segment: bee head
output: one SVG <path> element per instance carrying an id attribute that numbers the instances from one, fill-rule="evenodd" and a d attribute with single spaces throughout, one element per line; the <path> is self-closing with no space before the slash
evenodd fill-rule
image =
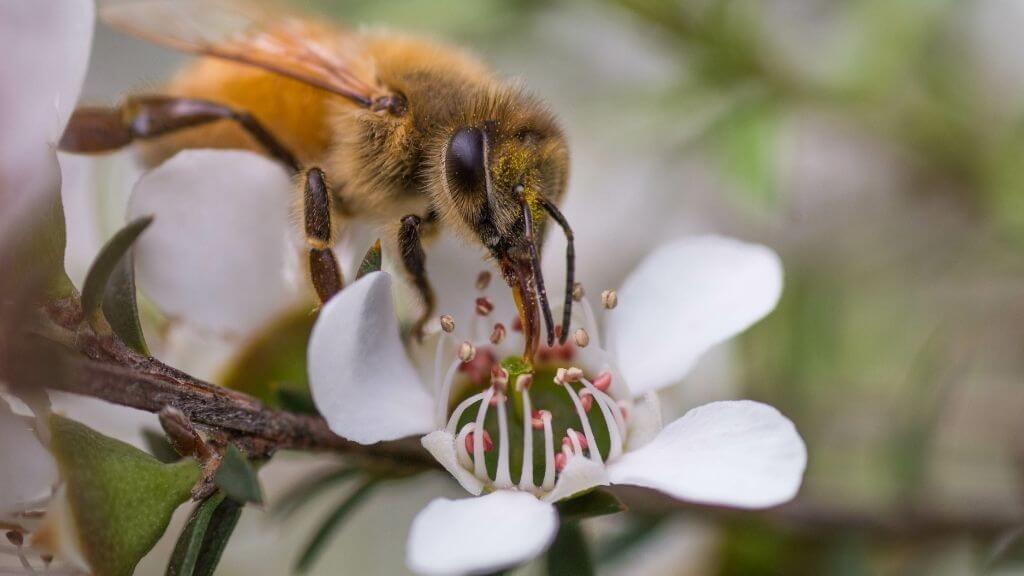
<path id="1" fill-rule="evenodd" d="M 539 260 L 547 217 L 553 217 L 572 236 L 556 205 L 566 188 L 568 172 L 568 153 L 564 137 L 548 114 L 541 112 L 531 116 L 520 108 L 514 117 L 490 118 L 456 128 L 451 132 L 444 155 L 444 175 L 448 195 L 458 217 L 494 258 L 512 290 L 527 337 L 525 356 L 531 358 L 538 345 L 541 325 L 539 315 L 543 313 L 549 346 L 555 341 L 555 330 Z M 571 299 L 567 301 L 561 338 L 567 335 Z M 570 274 L 567 294 L 571 292 L 572 278 Z"/>

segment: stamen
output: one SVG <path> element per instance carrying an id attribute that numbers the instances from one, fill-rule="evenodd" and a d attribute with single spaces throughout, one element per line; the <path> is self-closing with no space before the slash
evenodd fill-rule
<path id="1" fill-rule="evenodd" d="M 598 375 L 593 382 L 593 386 L 599 390 L 603 392 L 607 392 L 611 385 L 612 381 L 612 374 L 609 372 L 605 372 Z"/>
<path id="2" fill-rule="evenodd" d="M 456 407 L 448 421 L 446 428 L 448 433 L 454 434 L 457 425 L 460 420 L 463 413 L 472 405 L 477 402 L 482 400 L 485 394 L 484 392 L 480 392 L 469 397 L 464 400 Z"/>
<path id="3" fill-rule="evenodd" d="M 492 386 L 494 386 L 503 391 L 507 390 L 507 386 L 509 375 L 508 371 L 504 369 L 501 365 L 496 363 L 491 366 L 490 381 Z"/>
<path id="4" fill-rule="evenodd" d="M 474 438 L 473 449 L 474 471 L 475 476 L 479 479 L 486 482 L 490 480 L 487 473 L 484 457 L 483 435 L 476 435 Z M 491 398 L 494 393 L 494 387 L 489 387 L 485 392 L 479 408 L 476 420 L 476 428 L 483 431 L 487 412 Z"/>
<path id="5" fill-rule="evenodd" d="M 580 437 L 579 433 L 572 428 L 567 428 L 566 436 L 563 439 L 563 450 L 567 447 L 567 443 L 571 447 L 574 454 L 579 455 L 583 455 L 584 450 L 587 448 L 586 439 Z"/>
<path id="6" fill-rule="evenodd" d="M 516 380 L 515 387 L 516 392 L 524 392 L 530 389 L 532 386 L 534 378 L 532 373 L 523 373 L 518 376 Z M 530 412 L 527 409 L 524 413 Z"/>
<path id="7" fill-rule="evenodd" d="M 598 328 L 592 306 L 588 299 L 582 299 L 580 302 L 586 324 L 585 328 L 586 328 L 589 334 L 594 334 L 593 338 L 596 345 L 599 347 L 601 346 L 600 332 Z"/>
<path id="8" fill-rule="evenodd" d="M 593 402 L 593 394 L 588 390 L 585 389 L 579 392 L 580 401 L 583 406 L 584 410 L 589 414 L 592 408 Z"/>
<path id="9" fill-rule="evenodd" d="M 498 462 L 494 486 L 498 488 L 512 488 L 511 473 L 509 459 L 509 434 L 508 429 L 506 401 L 507 397 L 502 394 L 497 405 L 498 411 L 499 441 L 499 445 Z"/>
<path id="10" fill-rule="evenodd" d="M 617 305 L 617 293 L 613 290 L 604 290 L 601 294 L 601 298 L 602 304 L 604 308 L 609 310 L 614 309 Z"/>
<path id="11" fill-rule="evenodd" d="M 595 385 L 583 378 L 582 382 L 589 397 L 597 399 L 598 406 L 604 418 L 609 432 L 610 446 L 608 457 L 609 462 L 621 455 L 623 448 L 623 438 L 625 430 L 625 422 L 618 405 L 606 394 Z"/>
<path id="12" fill-rule="evenodd" d="M 475 309 L 477 314 L 481 316 L 487 316 L 493 311 L 494 307 L 493 303 L 485 296 L 481 296 L 476 299 L 475 304 Z"/>
<path id="13" fill-rule="evenodd" d="M 560 472 L 564 469 L 567 463 L 567 456 L 563 451 L 554 456 L 554 469 Z"/>
<path id="14" fill-rule="evenodd" d="M 496 346 L 500 344 L 504 339 L 506 335 L 506 329 L 502 323 L 496 323 L 492 331 L 490 338 L 491 343 Z"/>
<path id="15" fill-rule="evenodd" d="M 462 349 L 460 347 L 460 357 L 453 360 L 450 364 L 440 391 L 437 397 L 435 409 L 436 421 L 439 423 L 444 422 L 445 415 L 447 410 L 451 392 L 455 377 L 459 367 L 464 362 L 461 358 Z M 453 428 L 448 432 L 455 432 Z M 464 347 L 469 343 L 464 343 Z M 469 345 L 471 349 L 473 345 Z"/>
<path id="16" fill-rule="evenodd" d="M 483 270 L 478 274 L 475 285 L 477 289 L 482 292 L 486 290 L 490 284 L 491 278 L 491 271 Z"/>
<path id="17" fill-rule="evenodd" d="M 475 428 L 474 423 L 467 423 L 460 431 L 455 440 L 455 446 L 457 454 L 457 459 L 462 467 L 468 469 L 472 466 L 472 459 L 469 453 L 472 447 L 466 440 Z"/>
<path id="18" fill-rule="evenodd" d="M 577 382 L 584 375 L 580 368 L 574 366 L 567 368 L 559 368 L 556 370 L 555 383 L 563 385 L 567 383 Z"/>
<path id="19" fill-rule="evenodd" d="M 524 383 L 524 378 L 528 374 L 522 374 L 516 380 L 516 390 L 521 392 L 523 414 L 531 417 L 523 417 L 523 448 L 522 465 L 519 488 L 525 491 L 535 491 L 533 480 L 533 429 L 537 428 L 529 392 L 529 383 Z M 532 375 L 530 381 L 532 382 Z"/>
<path id="20" fill-rule="evenodd" d="M 549 491 L 553 489 L 555 484 L 556 462 L 556 457 L 554 453 L 552 423 L 552 416 L 549 411 L 541 410 L 541 419 L 544 427 L 545 447 L 545 473 L 541 488 L 545 491 Z"/>
<path id="21" fill-rule="evenodd" d="M 441 317 L 442 332 L 439 338 L 435 349 L 434 366 L 434 391 L 439 395 L 443 388 L 442 371 L 443 362 L 442 360 L 444 348 L 450 338 L 449 334 L 452 331 L 445 328 L 445 318 L 452 318 L 446 315 Z M 454 329 L 454 320 L 451 320 L 451 325 L 453 331 Z"/>
<path id="22" fill-rule="evenodd" d="M 534 429 L 539 430 L 543 429 L 544 425 L 543 421 L 545 417 L 551 418 L 551 413 L 546 410 L 536 410 L 531 413 L 531 425 Z"/>
<path id="23" fill-rule="evenodd" d="M 579 328 L 574 331 L 574 341 L 580 348 L 584 348 L 588 345 L 590 340 L 589 335 L 586 330 L 582 328 Z"/>
<path id="24" fill-rule="evenodd" d="M 483 430 L 483 435 L 484 453 L 490 453 L 493 449 L 493 442 L 487 430 Z M 474 445 L 475 431 L 475 427 L 469 431 L 463 443 L 467 451 L 468 452 Z M 468 423 L 467 426 L 473 425 L 472 423 Z"/>
<path id="25" fill-rule="evenodd" d="M 574 405 L 586 438 L 590 446 L 595 448 L 590 451 L 591 459 L 599 463 L 603 463 L 603 461 L 588 418 L 579 398 L 576 393 L 570 385 L 565 385 L 564 387 Z"/>
<path id="26" fill-rule="evenodd" d="M 440 317 L 440 323 L 442 330 L 446 333 L 452 333 L 455 328 L 455 323 L 453 317 L 450 315 L 445 314 Z"/>

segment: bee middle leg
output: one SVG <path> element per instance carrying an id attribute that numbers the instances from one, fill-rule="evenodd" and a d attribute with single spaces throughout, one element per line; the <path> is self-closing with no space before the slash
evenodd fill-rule
<path id="1" fill-rule="evenodd" d="M 305 172 L 303 204 L 303 216 L 306 241 L 309 248 L 308 259 L 312 283 L 321 302 L 325 303 L 344 287 L 342 272 L 332 248 L 332 239 L 331 204 L 332 200 L 325 176 L 321 169 L 314 167 Z"/>
<path id="2" fill-rule="evenodd" d="M 427 277 L 425 264 L 426 258 L 422 242 L 424 238 L 436 234 L 438 227 L 438 215 L 431 210 L 425 218 L 414 214 L 405 216 L 400 220 L 401 224 L 398 235 L 398 245 L 403 265 L 420 297 L 423 309 L 421 315 L 412 328 L 412 333 L 418 339 L 422 339 L 425 326 L 433 314 L 435 305 L 435 298 L 433 290 Z"/>

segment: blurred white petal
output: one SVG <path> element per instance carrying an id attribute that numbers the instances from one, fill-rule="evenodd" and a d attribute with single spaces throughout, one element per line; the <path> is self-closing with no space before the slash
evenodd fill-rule
<path id="1" fill-rule="evenodd" d="M 458 462 L 457 454 L 455 448 L 455 436 L 444 430 L 437 430 L 423 437 L 420 441 L 424 447 L 459 483 L 462 487 L 475 496 L 482 492 L 484 485 L 477 477 Z"/>
<path id="2" fill-rule="evenodd" d="M 543 497 L 545 502 L 557 502 L 595 487 L 608 485 L 609 481 L 605 466 L 583 456 L 577 455 L 570 458 L 559 475 L 557 482 L 553 490 Z"/>
<path id="3" fill-rule="evenodd" d="M 146 175 L 137 183 L 129 205 L 130 220 L 145 215 L 155 215 L 154 223 L 140 237 L 136 245 L 137 278 L 139 287 L 164 314 L 219 333 L 248 335 L 295 304 L 301 294 L 297 234 L 290 221 L 291 181 L 284 169 L 268 159 L 247 151 L 184 151 Z"/>
<path id="4" fill-rule="evenodd" d="M 771 406 L 751 401 L 731 401 L 713 403 L 694 409 L 670 424 L 652 441 L 638 450 L 630 451 L 608 467 L 613 484 L 628 484 L 656 489 L 681 500 L 742 508 L 759 508 L 777 505 L 792 499 L 799 489 L 806 464 L 806 448 L 793 423 Z"/>
<path id="5" fill-rule="evenodd" d="M 340 292 L 323 307 L 312 332 L 308 349 L 308 369 L 311 392 L 318 409 L 334 432 L 347 439 L 366 444 L 429 432 L 435 427 L 433 399 L 420 381 L 403 347 L 393 304 L 390 275 L 377 271 L 363 277 Z"/>
<path id="6" fill-rule="evenodd" d="M 557 512 L 552 505 L 542 502 L 529 493 L 501 490 L 488 495 L 458 500 L 438 499 L 431 502 L 414 520 L 407 546 L 407 561 L 410 568 L 420 574 L 439 575 L 481 573 L 495 571 L 524 562 L 542 553 L 550 544 L 558 529 Z"/>
<path id="7" fill-rule="evenodd" d="M 58 479 L 55 460 L 39 441 L 33 430 L 32 419 L 14 414 L 6 402 L 0 397 L 0 460 L 3 464 L 0 468 L 0 519 L 24 509 L 30 504 L 48 496 Z"/>
<path id="8" fill-rule="evenodd" d="M 706 236 L 680 240 L 660 247 L 645 259 L 626 280 L 618 294 L 618 307 L 610 312 L 606 337 L 632 392 L 638 394 L 670 385 L 681 380 L 702 354 L 715 345 L 741 332 L 768 314 L 776 306 L 782 290 L 783 272 L 779 257 L 768 247 L 717 236 Z"/>

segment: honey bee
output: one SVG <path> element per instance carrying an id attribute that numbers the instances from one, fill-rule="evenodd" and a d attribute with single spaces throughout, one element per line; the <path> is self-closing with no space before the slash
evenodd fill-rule
<path id="1" fill-rule="evenodd" d="M 100 14 L 107 23 L 126 33 L 200 57 L 177 74 L 160 95 L 133 95 L 116 108 L 78 108 L 61 142 L 61 149 L 82 153 L 106 152 L 143 140 L 143 159 L 153 164 L 186 147 L 254 149 L 278 161 L 296 175 L 296 196 L 301 202 L 312 284 L 323 303 L 343 287 L 343 279 L 332 246 L 345 223 L 360 219 L 380 223 L 397 222 L 397 253 L 424 306 L 413 332 L 420 334 L 433 313 L 434 295 L 426 273 L 422 243 L 443 227 L 486 249 L 511 289 L 526 336 L 525 356 L 530 359 L 539 346 L 542 314 L 549 346 L 557 336 L 538 258 L 548 218 L 562 228 L 568 240 L 565 304 L 559 339 L 564 342 L 570 331 L 574 260 L 573 233 L 557 206 L 567 190 L 569 154 L 565 135 L 547 107 L 517 84 L 500 79 L 474 57 L 448 45 L 399 33 L 351 30 L 313 18 L 273 14 L 252 6 L 226 2 L 153 0 L 104 6 Z"/>

